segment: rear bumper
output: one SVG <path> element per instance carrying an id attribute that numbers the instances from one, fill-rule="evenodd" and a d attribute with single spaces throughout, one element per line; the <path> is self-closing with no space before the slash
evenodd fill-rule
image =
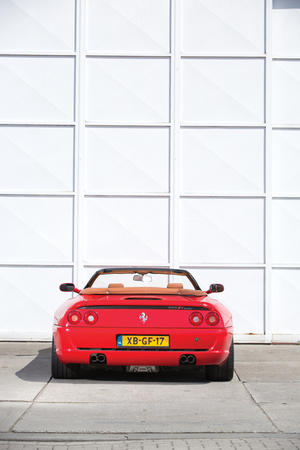
<path id="1" fill-rule="evenodd" d="M 152 329 L 148 328 L 146 334 L 144 329 L 125 329 L 78 327 L 62 327 L 54 326 L 53 332 L 57 355 L 59 360 L 64 364 L 74 363 L 81 364 L 90 364 L 90 356 L 94 353 L 103 353 L 106 357 L 107 365 L 112 366 L 142 365 L 157 366 L 178 366 L 180 356 L 184 354 L 193 354 L 196 359 L 196 365 L 221 365 L 225 363 L 229 355 L 229 350 L 233 336 L 233 328 L 199 329 Z M 116 335 L 125 334 L 170 335 L 170 348 L 166 349 L 129 349 L 117 348 L 116 343 Z"/>

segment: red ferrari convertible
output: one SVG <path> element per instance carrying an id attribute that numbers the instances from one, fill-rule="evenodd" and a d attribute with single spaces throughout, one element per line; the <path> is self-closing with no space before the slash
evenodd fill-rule
<path id="1" fill-rule="evenodd" d="M 196 369 L 203 365 L 206 379 L 212 381 L 229 381 L 233 378 L 234 364 L 234 353 L 232 316 L 226 307 L 219 302 L 210 298 L 208 294 L 223 291 L 223 285 L 213 283 L 208 291 L 202 291 L 193 276 L 187 270 L 147 268 L 106 268 L 96 272 L 89 281 L 84 289 L 80 291 L 71 283 L 62 284 L 59 289 L 80 294 L 68 300 L 57 309 L 54 316 L 52 354 L 52 377 L 64 379 L 77 378 L 81 364 L 100 369 L 119 367 L 135 372 L 157 372 L 161 370 L 173 368 L 182 369 Z"/>

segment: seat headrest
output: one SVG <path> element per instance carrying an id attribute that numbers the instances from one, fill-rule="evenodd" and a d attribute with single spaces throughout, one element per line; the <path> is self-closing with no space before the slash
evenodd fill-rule
<path id="1" fill-rule="evenodd" d="M 167 286 L 167 288 L 170 288 L 183 289 L 183 284 L 181 283 L 169 283 Z"/>

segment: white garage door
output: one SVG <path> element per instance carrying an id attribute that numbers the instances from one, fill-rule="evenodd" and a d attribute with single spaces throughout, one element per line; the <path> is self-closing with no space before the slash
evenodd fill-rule
<path id="1" fill-rule="evenodd" d="M 57 291 L 60 283 L 73 280 L 81 288 L 98 267 L 129 265 L 181 268 L 191 270 L 204 290 L 213 282 L 224 283 L 225 293 L 214 296 L 225 303 L 233 313 L 237 342 L 299 341 L 300 291 L 300 199 L 300 0 L 113 0 L 1 0 L 0 5 L 0 271 L 1 297 L 0 339 L 50 339 L 53 311 L 68 295 Z"/>

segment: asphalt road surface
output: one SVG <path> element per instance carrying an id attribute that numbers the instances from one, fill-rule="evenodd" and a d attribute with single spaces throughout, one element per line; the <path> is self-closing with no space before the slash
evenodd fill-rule
<path id="1" fill-rule="evenodd" d="M 50 378 L 50 343 L 13 343 L 1 342 L 0 350 L 0 449 L 67 449 L 120 450 L 151 449 L 178 450 L 226 448 L 247 449 L 300 449 L 300 345 L 236 345 L 236 374 L 231 382 L 220 383 L 204 381 L 202 372 L 125 373 L 116 371 L 98 372 L 82 371 L 80 380 L 55 380 Z"/>

